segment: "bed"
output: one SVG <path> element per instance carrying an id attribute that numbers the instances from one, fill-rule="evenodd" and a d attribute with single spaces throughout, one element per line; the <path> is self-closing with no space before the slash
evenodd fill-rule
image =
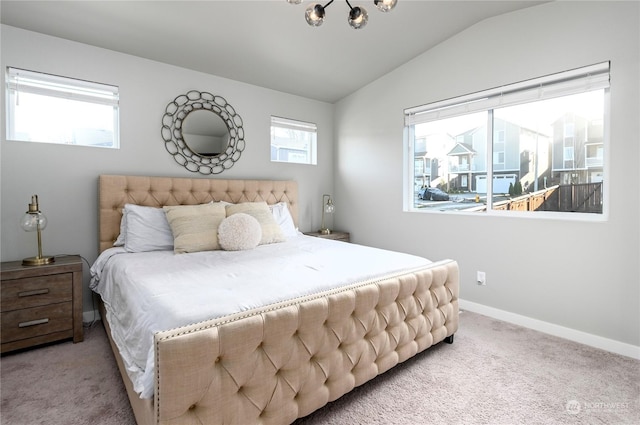
<path id="1" fill-rule="evenodd" d="M 125 340 L 134 328 L 117 331 L 114 327 L 148 321 L 146 317 L 118 319 L 121 302 L 109 299 L 107 292 L 126 292 L 121 289 L 108 291 L 93 289 L 100 294 L 100 312 L 138 424 L 287 424 L 307 415 L 440 341 L 452 342 L 458 326 L 459 270 L 455 260 L 431 261 L 404 254 L 303 235 L 296 230 L 297 234 L 277 243 L 260 244 L 255 249 L 202 251 L 186 254 L 164 252 L 146 268 L 150 281 L 155 271 L 167 293 L 150 296 L 142 291 L 126 299 L 133 304 L 159 298 L 165 300 L 186 297 L 188 285 L 200 280 L 199 264 L 216 262 L 205 274 L 216 279 L 226 276 L 233 280 L 228 286 L 237 285 L 238 276 L 253 276 L 264 286 L 282 287 L 284 292 L 269 290 L 253 299 L 254 289 L 250 286 L 240 298 L 241 308 L 227 306 L 208 317 L 200 317 L 192 322 L 155 330 L 148 336 L 152 368 L 143 370 L 151 384 L 141 391 L 138 377 L 132 373 Z M 106 264 L 124 262 L 126 270 L 143 268 L 145 256 L 156 258 L 156 254 L 115 252 L 114 244 L 121 235 L 123 210 L 127 204 L 154 208 L 183 205 L 266 203 L 272 208 L 285 204 L 295 227 L 298 220 L 298 187 L 295 181 L 201 179 L 112 175 L 100 175 L 99 180 L 99 262 Z M 185 287 L 172 288 L 173 269 L 191 276 Z M 327 282 L 336 268 L 351 273 L 338 287 Z M 199 294 L 190 314 L 214 304 Z M 266 262 L 277 264 L 276 273 L 261 274 Z M 240 256 L 254 262 L 251 266 L 233 265 Z M 112 280 L 125 282 L 125 278 L 114 272 Z M 218 299 L 225 290 L 219 289 L 212 299 Z M 132 309 L 146 312 L 146 304 Z M 301 256 L 300 266 L 291 259 Z M 385 268 L 386 258 L 393 267 Z"/>

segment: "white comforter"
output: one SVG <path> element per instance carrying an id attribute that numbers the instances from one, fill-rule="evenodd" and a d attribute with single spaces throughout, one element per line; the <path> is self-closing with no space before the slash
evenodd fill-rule
<path id="1" fill-rule="evenodd" d="M 347 243 L 301 235 L 282 243 L 263 245 L 248 251 L 213 251 L 185 254 L 174 254 L 172 250 L 129 254 L 121 248 L 111 248 L 102 253 L 91 268 L 91 288 L 102 297 L 114 340 L 119 349 L 135 390 L 143 398 L 151 398 L 154 392 L 153 381 L 154 360 L 153 333 L 260 307 L 292 298 L 311 294 L 395 272 L 427 265 L 431 261 L 416 256 Z"/>

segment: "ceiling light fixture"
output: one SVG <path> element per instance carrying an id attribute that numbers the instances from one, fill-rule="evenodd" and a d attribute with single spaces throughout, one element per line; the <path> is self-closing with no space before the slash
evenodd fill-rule
<path id="1" fill-rule="evenodd" d="M 312 4 L 305 10 L 305 19 L 310 26 L 317 27 L 323 24 L 325 17 L 325 9 L 335 0 L 331 0 L 323 6 L 318 3 Z M 368 19 L 368 14 L 365 8 L 357 6 L 355 7 L 351 6 L 348 0 L 345 0 L 349 7 L 348 22 L 351 27 L 355 29 L 360 29 L 367 25 Z M 375 5 L 381 12 L 388 12 L 396 6 L 398 0 L 374 0 Z M 298 4 L 302 3 L 302 0 L 287 0 L 288 3 L 294 4 Z"/>

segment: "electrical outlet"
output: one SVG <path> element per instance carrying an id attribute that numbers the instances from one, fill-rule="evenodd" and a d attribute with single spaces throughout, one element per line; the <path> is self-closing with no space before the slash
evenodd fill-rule
<path id="1" fill-rule="evenodd" d="M 486 285 L 486 275 L 484 271 L 477 271 L 477 284 L 480 285 Z"/>

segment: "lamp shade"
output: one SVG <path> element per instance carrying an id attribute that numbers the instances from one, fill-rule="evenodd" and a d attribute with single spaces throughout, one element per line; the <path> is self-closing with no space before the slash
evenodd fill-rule
<path id="1" fill-rule="evenodd" d="M 39 211 L 35 212 L 26 212 L 23 216 L 20 223 L 22 229 L 28 232 L 31 232 L 39 230 L 44 230 L 47 224 L 47 220 L 46 216 Z"/>
<path id="2" fill-rule="evenodd" d="M 325 209 L 325 213 L 333 213 L 335 210 L 335 206 L 331 198 L 330 197 L 324 207 Z"/>

